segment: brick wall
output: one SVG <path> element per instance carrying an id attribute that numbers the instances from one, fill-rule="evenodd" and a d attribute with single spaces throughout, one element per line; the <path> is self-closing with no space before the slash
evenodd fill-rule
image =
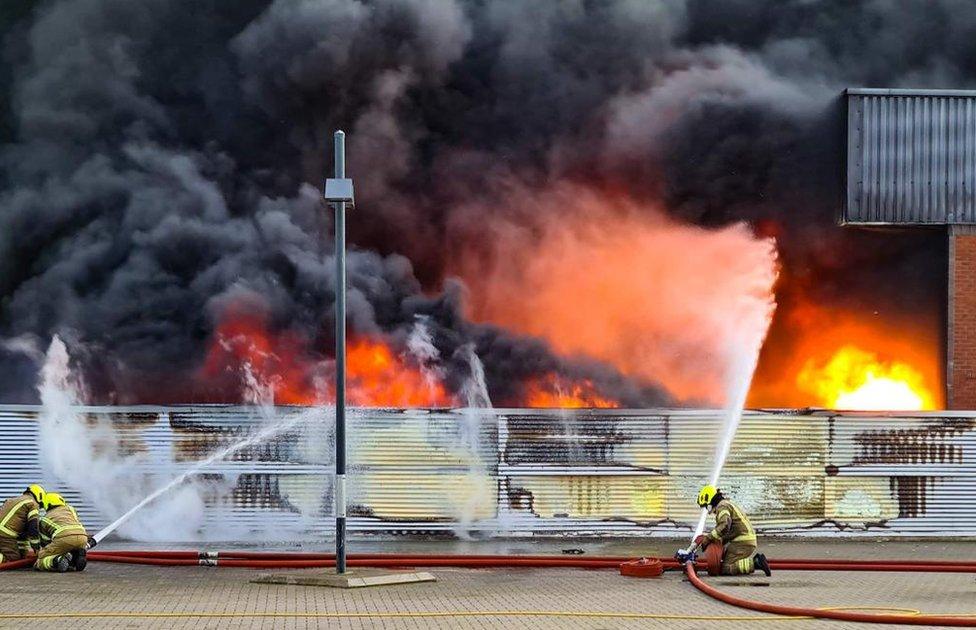
<path id="1" fill-rule="evenodd" d="M 948 316 L 948 376 L 947 381 L 948 405 L 949 409 L 976 409 L 976 230 L 970 227 L 954 227 L 950 231 L 949 262 L 950 268 Z"/>

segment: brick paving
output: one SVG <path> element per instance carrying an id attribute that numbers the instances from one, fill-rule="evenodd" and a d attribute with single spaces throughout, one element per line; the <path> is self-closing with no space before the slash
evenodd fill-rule
<path id="1" fill-rule="evenodd" d="M 701 628 L 731 623 L 750 628 L 843 628 L 859 626 L 839 622 L 783 619 L 733 608 L 700 594 L 678 574 L 670 573 L 658 580 L 623 578 L 614 572 L 559 569 L 479 570 L 447 569 L 433 570 L 439 582 L 352 590 L 255 584 L 248 581 L 260 571 L 197 567 L 172 568 L 94 563 L 82 574 L 43 574 L 30 571 L 0 572 L 0 614 L 124 612 L 135 616 L 101 618 L 84 617 L 56 622 L 71 628 L 306 629 L 325 627 L 357 629 L 488 628 L 570 628 L 575 629 L 646 628 Z M 812 606 L 893 606 L 933 613 L 976 612 L 976 584 L 973 575 L 810 572 L 779 572 L 771 578 L 710 578 L 712 584 L 735 594 L 764 601 Z M 784 541 L 766 546 L 781 557 L 912 557 L 945 558 L 971 557 L 976 543 L 838 542 Z M 588 616 L 584 613 L 627 613 L 755 618 L 751 620 L 708 621 Z M 648 545 L 630 541 L 599 544 L 601 551 L 636 555 Z M 500 616 L 483 614 L 501 611 L 563 611 L 567 616 Z M 0 617 L 0 628 L 21 628 L 43 622 Z M 450 543 L 413 545 L 437 553 L 458 552 Z M 180 616 L 153 618 L 154 613 L 177 614 L 200 613 L 241 615 L 224 617 Z M 382 616 L 403 613 L 452 614 L 457 616 Z M 386 544 L 386 551 L 406 551 L 407 544 Z M 460 548 L 491 553 L 497 549 L 476 545 Z M 314 617 L 338 613 L 363 616 L 357 617 Z M 537 546 L 523 545 L 525 551 L 540 551 Z M 574 546 L 563 541 L 554 546 Z"/>

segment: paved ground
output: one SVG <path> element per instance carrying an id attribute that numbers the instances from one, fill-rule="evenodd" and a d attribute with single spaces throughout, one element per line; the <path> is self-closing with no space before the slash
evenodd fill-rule
<path id="1" fill-rule="evenodd" d="M 702 595 L 676 573 L 656 580 L 624 578 L 611 571 L 545 570 L 434 570 L 438 583 L 351 590 L 250 584 L 257 571 L 216 568 L 168 568 L 92 563 L 86 573 L 57 575 L 24 571 L 0 572 L 0 628 L 23 628 L 39 621 L 14 617 L 48 611 L 78 617 L 53 623 L 75 628 L 252 628 L 256 629 L 355 628 L 701 628 L 733 623 L 749 628 L 836 628 L 857 626 L 835 622 L 778 618 L 733 608 Z M 976 582 L 971 574 L 934 574 L 780 572 L 771 578 L 714 578 L 709 582 L 734 594 L 760 600 L 809 606 L 860 606 L 909 608 L 931 613 L 976 613 Z M 976 543 L 895 542 L 875 541 L 846 542 L 808 541 L 766 541 L 770 556 L 878 558 L 975 558 Z M 356 550 L 445 553 L 550 552 L 566 548 L 584 548 L 588 554 L 670 555 L 677 543 L 620 541 L 581 544 L 563 540 L 550 543 L 480 543 L 360 542 Z M 675 619 L 668 616 L 715 617 L 716 619 Z M 117 616 L 86 615 L 109 612 Z"/>

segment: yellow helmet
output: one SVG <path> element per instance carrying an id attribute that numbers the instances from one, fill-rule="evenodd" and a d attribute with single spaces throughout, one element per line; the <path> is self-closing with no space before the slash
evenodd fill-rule
<path id="1" fill-rule="evenodd" d="M 700 490 L 697 501 L 698 506 L 702 508 L 707 508 L 711 503 L 719 491 L 715 486 L 709 485 L 705 485 Z"/>
<path id="2" fill-rule="evenodd" d="M 23 494 L 27 494 L 33 497 L 36 502 L 40 505 L 43 501 L 45 496 L 45 491 L 41 485 L 35 484 L 31 484 L 26 489 Z"/>
<path id="3" fill-rule="evenodd" d="M 43 506 L 46 511 L 52 509 L 53 507 L 66 505 L 62 496 L 58 493 L 50 492 L 52 493 L 46 493 L 43 502 Z"/>

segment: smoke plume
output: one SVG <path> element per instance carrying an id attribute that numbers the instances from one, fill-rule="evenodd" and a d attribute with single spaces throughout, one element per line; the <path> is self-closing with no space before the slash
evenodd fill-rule
<path id="1" fill-rule="evenodd" d="M 712 230 L 746 261 L 776 237 L 782 269 L 771 341 L 779 353 L 788 352 L 795 337 L 790 311 L 808 302 L 927 323 L 938 318 L 939 287 L 925 278 L 939 277 L 945 254 L 940 234 L 855 232 L 833 225 L 841 196 L 843 110 L 838 96 L 846 86 L 973 87 L 976 15 L 962 0 L 851 3 L 839 0 L 744 0 L 559 2 L 427 0 L 242 0 L 231 3 L 191 0 L 6 0 L 0 10 L 4 62 L 0 71 L 0 336 L 75 336 L 89 351 L 80 360 L 94 401 L 239 400 L 240 391 L 227 391 L 198 377 L 214 331 L 229 312 L 251 303 L 271 330 L 297 333 L 315 361 L 330 355 L 334 290 L 329 214 L 319 200 L 333 128 L 349 132 L 347 171 L 357 180 L 357 208 L 350 213 L 349 304 L 351 331 L 405 345 L 416 316 L 425 316 L 440 357 L 448 357 L 447 384 L 456 391 L 468 371 L 459 349 L 471 343 L 482 360 L 491 398 L 499 404 L 519 402 L 525 379 L 540 372 L 585 380 L 624 405 L 666 404 L 686 395 L 667 391 L 669 360 L 639 370 L 594 346 L 567 344 L 546 327 L 494 317 L 503 301 L 530 305 L 551 299 L 551 287 L 532 292 L 543 264 L 504 294 L 486 289 L 478 264 L 494 270 L 551 250 L 553 235 L 576 233 L 580 225 L 562 203 L 526 202 L 570 189 L 602 206 L 596 214 L 610 239 L 634 226 L 693 224 Z M 23 354 L 0 347 L 3 401 L 33 400 L 36 369 Z M 682 267 L 720 281 L 725 263 L 710 263 L 705 250 L 678 248 Z M 647 285 L 618 278 L 610 304 L 647 290 Z M 687 291 L 682 309 L 713 304 L 710 286 Z M 776 356 L 762 356 L 759 374 L 775 372 Z M 583 295 L 556 308 L 574 308 L 598 298 Z M 646 251 L 651 267 L 662 268 L 660 251 Z M 493 241 L 494 235 L 515 231 L 518 241 Z M 760 262 L 771 279 L 772 256 Z"/>

